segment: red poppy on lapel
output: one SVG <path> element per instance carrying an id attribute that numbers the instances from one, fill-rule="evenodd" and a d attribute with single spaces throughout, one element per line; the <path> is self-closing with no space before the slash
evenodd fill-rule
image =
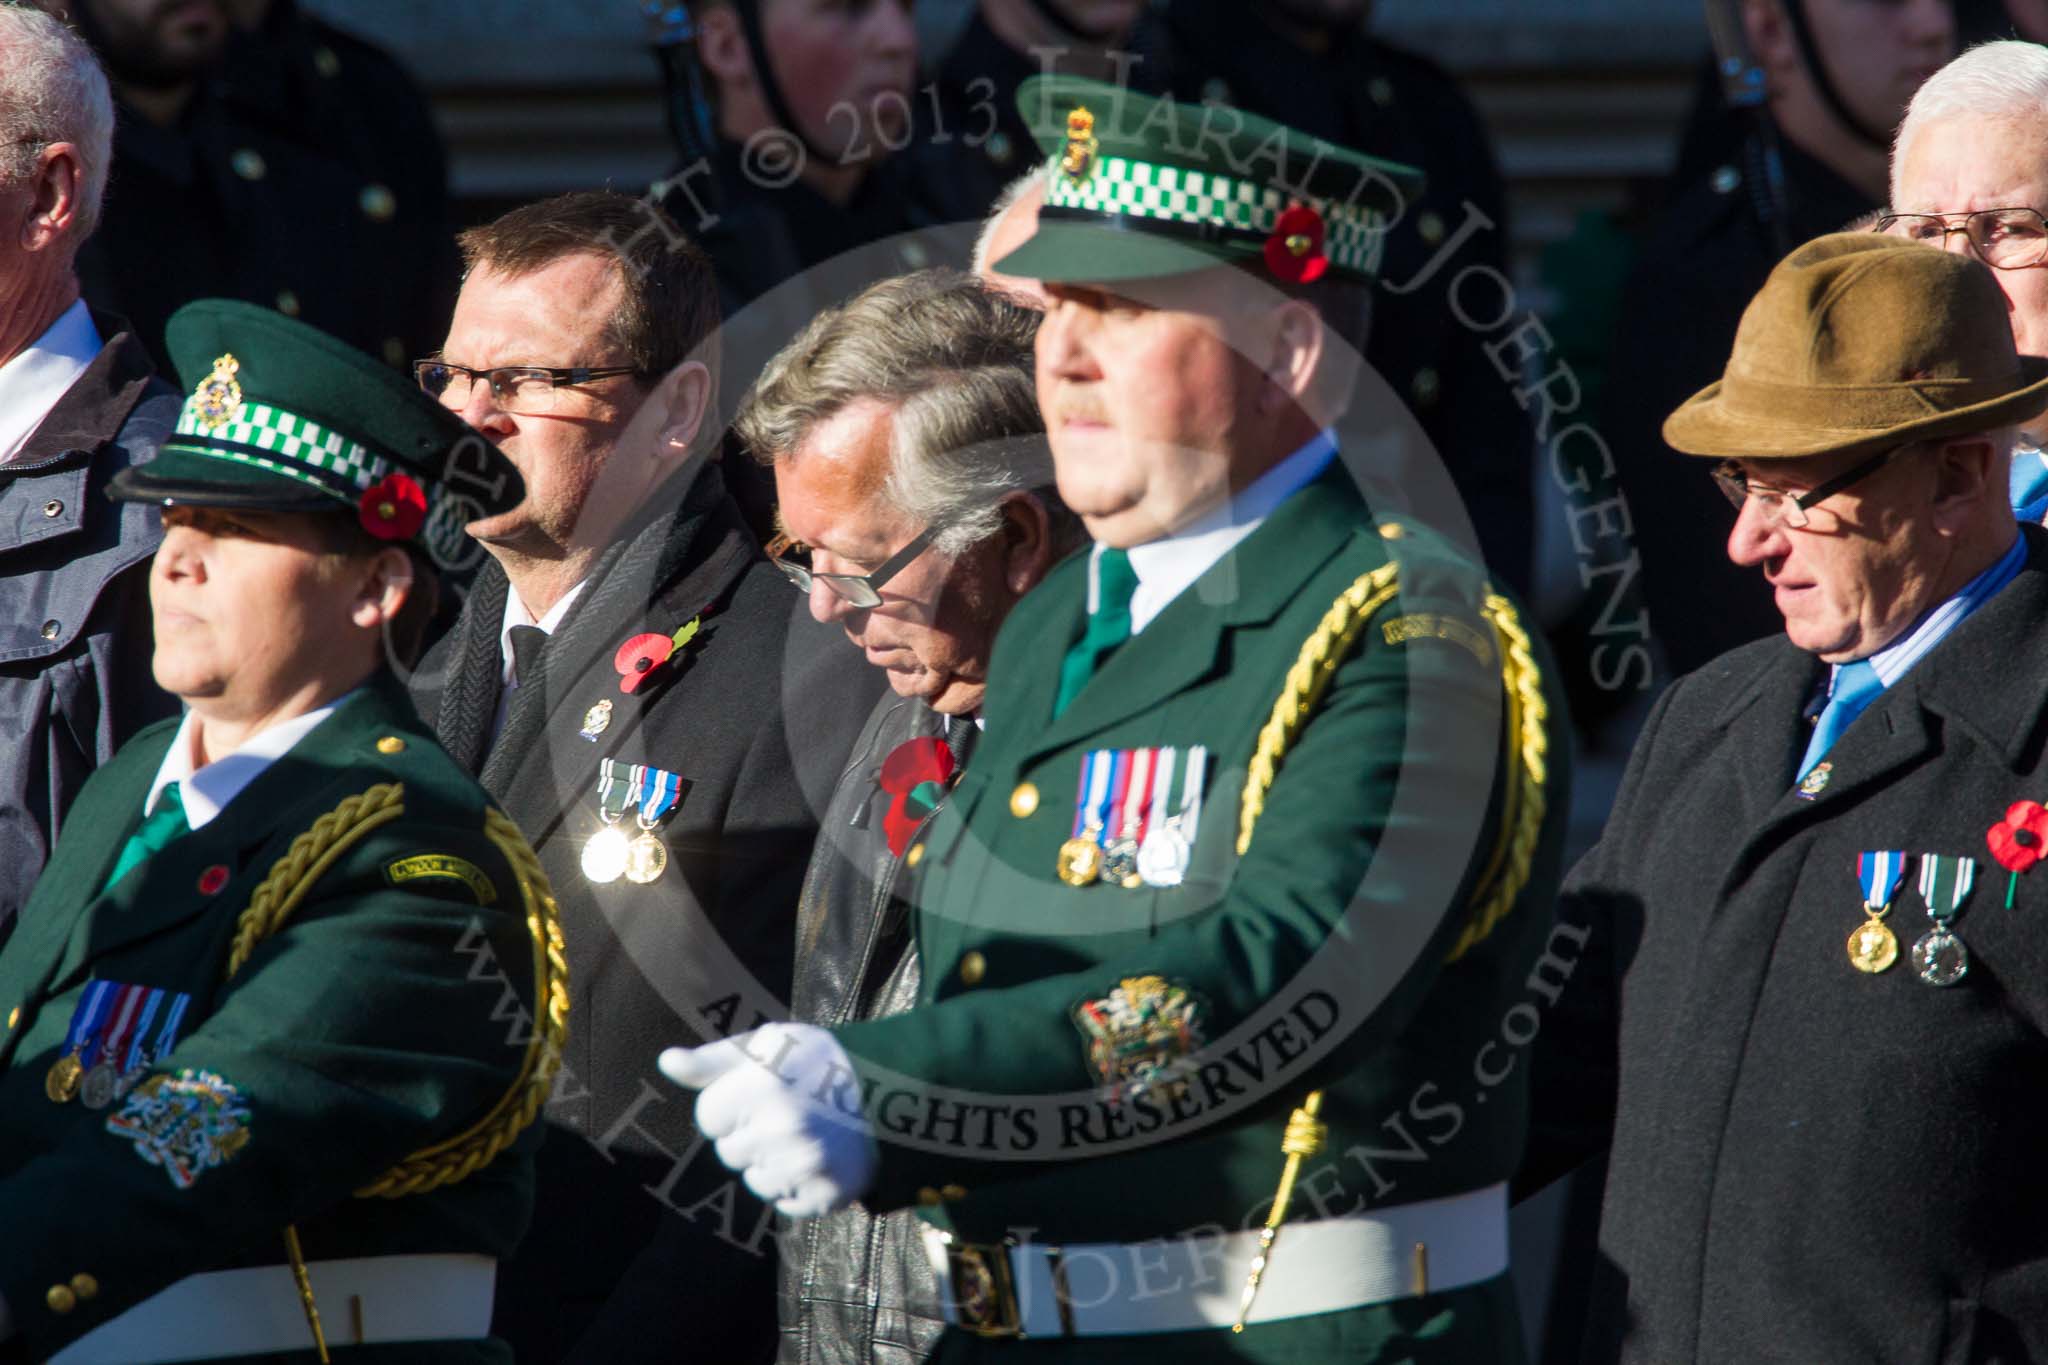
<path id="1" fill-rule="evenodd" d="M 656 633 L 642 633 L 630 638 L 621 645 L 614 658 L 615 669 L 621 674 L 620 691 L 631 695 L 675 652 L 671 637 Z"/>
<path id="2" fill-rule="evenodd" d="M 2033 801 L 2019 801 L 2010 807 L 2002 820 L 1987 831 L 1987 844 L 1994 859 L 2011 873 L 2027 872 L 2048 853 L 2048 809 Z"/>
<path id="3" fill-rule="evenodd" d="M 920 824 L 936 809 L 944 797 L 954 766 L 952 753 L 942 739 L 930 737 L 908 740 L 891 751 L 881 768 L 878 786 L 893 799 L 884 817 L 884 831 L 888 846 L 894 856 L 902 856 Z"/>
<path id="4" fill-rule="evenodd" d="M 1265 264 L 1273 275 L 1290 283 L 1310 283 L 1320 278 L 1328 270 L 1329 260 L 1326 251 L 1326 226 L 1322 217 L 1313 207 L 1296 203 L 1281 213 L 1264 247 Z"/>
<path id="5" fill-rule="evenodd" d="M 215 864 L 208 867 L 202 872 L 198 880 L 198 889 L 201 894 L 207 896 L 215 895 L 225 887 L 230 878 L 230 870 L 224 865 Z"/>
<path id="6" fill-rule="evenodd" d="M 629 695 L 634 693 L 697 636 L 701 627 L 701 614 L 692 618 L 670 636 L 650 632 L 633 635 L 619 647 L 614 659 L 615 670 L 621 674 L 620 691 Z"/>
<path id="7" fill-rule="evenodd" d="M 359 518 L 364 529 L 377 538 L 388 540 L 407 540 L 419 531 L 427 515 L 427 500 L 424 492 L 416 481 L 404 473 L 394 472 L 371 486 L 359 500 Z"/>

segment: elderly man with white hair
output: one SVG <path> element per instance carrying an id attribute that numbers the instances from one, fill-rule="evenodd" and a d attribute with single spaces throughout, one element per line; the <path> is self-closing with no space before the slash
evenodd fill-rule
<path id="1" fill-rule="evenodd" d="M 95 313 L 82 301 L 73 259 L 97 221 L 109 166 L 113 108 L 106 79 L 85 43 L 58 19 L 30 5 L 0 4 L 0 362 L 0 734 L 0 942 L 7 938 L 56 838 L 64 812 L 87 776 L 137 730 L 176 706 L 152 681 L 148 570 L 161 531 L 153 508 L 108 503 L 102 490 L 119 471 L 150 459 L 176 419 L 179 399 L 153 372 L 143 347 L 118 318 Z"/>
<path id="2" fill-rule="evenodd" d="M 1930 77 L 1917 91 L 1900 126 L 1891 158 L 1891 211 L 1878 221 L 1878 230 L 1971 253 L 1991 267 L 2006 300 L 2017 349 L 2023 355 L 2048 355 L 2048 184 L 2048 49 L 2031 42 L 2001 41 L 1977 45 Z M 2048 411 L 2024 422 L 2012 466 L 2012 500 L 2022 520 L 2040 523 L 2048 514 L 2048 462 L 2040 449 L 2048 439 Z"/>

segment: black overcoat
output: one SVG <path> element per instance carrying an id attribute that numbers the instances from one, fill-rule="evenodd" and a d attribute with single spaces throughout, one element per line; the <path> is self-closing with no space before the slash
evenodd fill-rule
<path id="1" fill-rule="evenodd" d="M 423 660 L 417 691 L 450 752 L 473 769 L 531 840 L 556 887 L 572 971 L 570 1041 L 539 1161 L 536 1220 L 520 1254 L 500 1268 L 497 1329 L 524 1361 L 740 1360 L 774 1353 L 772 1218 L 694 1133 L 690 1096 L 662 1079 L 654 1064 L 663 1047 L 704 1042 L 786 1012 L 798 895 L 825 802 L 883 681 L 835 629 L 820 627 L 741 522 L 716 464 L 704 464 L 657 493 L 646 516 L 606 552 L 568 618 L 547 643 L 539 679 L 516 690 L 502 734 L 489 741 L 502 667 L 499 638 L 507 581 L 494 561 L 486 564 L 453 632 Z M 601 826 L 597 796 L 601 758 L 679 773 L 689 786 L 662 835 L 672 861 L 657 882 L 593 884 L 581 871 L 582 848 Z M 696 616 L 700 633 L 635 693 L 622 693 L 614 655 L 632 635 L 673 633 Z M 591 713 L 607 701 L 611 708 L 599 731 Z"/>
<path id="2" fill-rule="evenodd" d="M 2038 1156 L 2048 1076 L 2048 866 L 2021 875 L 2007 909 L 2008 874 L 1988 852 L 1987 832 L 2015 802 L 2048 797 L 2048 534 L 2028 526 L 2025 568 L 1860 714 L 1828 754 L 1828 783 L 1809 797 L 1794 782 L 1823 665 L 1781 636 L 1740 648 L 1672 686 L 1641 736 L 1605 835 L 1569 877 L 1550 978 L 1565 985 L 1540 1039 L 1538 1145 L 1555 1159 L 1564 1115 L 1599 1116 L 1618 1077 L 1588 1359 L 1639 1362 L 2010 1362 L 2048 1359 L 2048 1166 Z M 1966 977 L 1945 989 L 1923 983 L 1909 948 L 1933 926 L 1915 883 L 1925 854 L 1975 858 L 1976 885 L 1953 922 L 1971 957 Z M 1877 975 L 1852 967 L 1846 941 L 1863 921 L 1857 855 L 1884 849 L 1913 858 L 1887 919 L 1899 942 L 1898 962 Z M 1597 1031 L 1618 980 L 1619 1035 Z"/>

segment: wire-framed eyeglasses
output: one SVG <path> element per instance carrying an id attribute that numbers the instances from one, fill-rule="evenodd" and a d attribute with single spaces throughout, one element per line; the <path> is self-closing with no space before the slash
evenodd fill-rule
<path id="1" fill-rule="evenodd" d="M 1979 260 L 1995 269 L 2014 270 L 2038 265 L 2048 258 L 2048 222 L 2035 208 L 2014 206 L 1973 211 L 1935 214 L 1903 213 L 1886 214 L 1878 219 L 1874 231 L 1945 248 L 1949 235 L 1962 232 Z"/>
<path id="2" fill-rule="evenodd" d="M 864 575 L 818 572 L 793 556 L 809 552 L 787 536 L 779 536 L 768 545 L 767 552 L 771 561 L 799 591 L 809 594 L 814 581 L 822 581 L 836 594 L 857 608 L 871 609 L 882 603 L 880 588 L 911 563 L 930 545 L 936 534 L 935 528 L 927 528 L 894 554 L 872 573 Z"/>

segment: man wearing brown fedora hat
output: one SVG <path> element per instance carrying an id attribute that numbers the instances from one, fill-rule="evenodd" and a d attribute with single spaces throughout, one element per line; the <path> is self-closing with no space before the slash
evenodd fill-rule
<path id="1" fill-rule="evenodd" d="M 1786 635 L 1741 647 L 1672 685 L 1644 729 L 1604 836 L 1567 880 L 1560 930 L 1583 945 L 1540 1036 L 1537 1178 L 1612 1142 L 1586 1359 L 1635 1362 L 2048 1359 L 2048 1182 L 2033 1149 L 2040 1076 L 2048 1072 L 2048 879 L 2025 876 L 2044 851 L 2048 701 L 2048 534 L 2015 524 L 2006 493 L 2014 426 L 2048 400 L 2048 360 L 2016 355 L 1999 288 L 1981 262 L 1884 236 L 1839 234 L 1808 243 L 1780 263 L 1744 315 L 1724 377 L 1681 406 L 1663 430 L 1678 451 L 1723 462 L 1716 474 L 1740 510 L 1727 553 L 1770 583 Z"/>

